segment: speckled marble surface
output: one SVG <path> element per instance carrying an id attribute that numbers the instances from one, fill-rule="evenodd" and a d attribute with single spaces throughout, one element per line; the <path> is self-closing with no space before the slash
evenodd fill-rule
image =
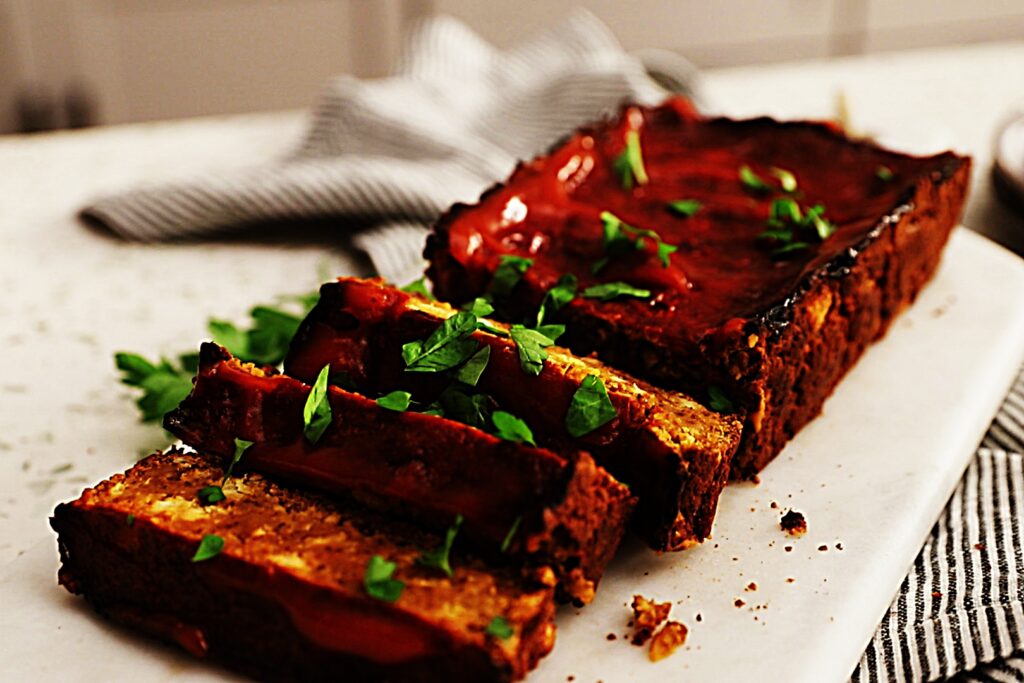
<path id="1" fill-rule="evenodd" d="M 0 611 L 0 657 L 18 656 L 20 675 L 38 680 L 138 676 L 151 680 L 218 676 L 101 625 L 53 585 L 55 553 L 46 519 L 53 505 L 168 441 L 159 426 L 138 424 L 130 390 L 119 384 L 111 357 L 116 350 L 174 354 L 196 347 L 209 317 L 242 318 L 251 305 L 311 289 L 328 274 L 368 272 L 362 259 L 345 248 L 340 225 L 175 245 L 129 245 L 81 227 L 74 211 L 95 193 L 208 169 L 228 170 L 269 158 L 293 145 L 304 125 L 302 115 L 285 113 L 135 126 L 0 141 L 0 339 L 7 363 L 0 379 L 0 588 L 6 607 Z M 946 497 L 1019 357 L 1019 263 L 962 233 L 955 248 L 967 256 L 945 265 L 948 283 L 934 285 L 885 342 L 873 350 L 816 421 L 767 472 L 762 487 L 735 487 L 728 492 L 713 548 L 656 559 L 634 547 L 627 548 L 586 619 L 563 618 L 559 647 L 538 673 L 537 680 L 643 680 L 675 674 L 731 680 L 769 669 L 807 680 L 838 680 L 853 662 Z M 976 155 L 975 184 L 965 223 L 1009 242 L 1024 231 L 1019 219 L 1004 212 L 989 195 L 987 179 L 991 134 L 1024 92 L 1024 43 L 824 62 L 737 69 L 706 74 L 708 99 L 733 115 L 830 116 L 838 88 L 844 90 L 854 125 L 910 147 L 949 145 Z M 624 633 L 622 604 L 635 589 L 682 602 L 678 614 L 693 630 L 687 651 L 652 669 L 633 647 L 604 640 L 608 632 Z M 894 368 L 923 372 L 913 361 L 918 339 L 943 342 L 934 348 L 957 381 L 931 384 L 928 409 L 954 411 L 919 422 L 929 433 L 917 436 L 872 407 L 877 396 L 903 404 L 924 399 L 890 383 Z M 871 440 L 912 447 L 920 465 L 886 470 L 885 452 L 863 456 L 890 476 L 891 487 L 855 478 L 841 464 L 860 457 L 856 440 L 865 430 L 842 416 L 872 419 Z M 870 528 L 843 526 L 854 517 L 847 500 L 868 500 L 907 513 L 878 546 Z M 784 554 L 771 499 L 787 506 L 791 494 L 809 514 L 814 532 Z M 988 289 L 960 297 L 978 270 L 1008 274 Z M 768 643 L 751 653 L 782 652 L 776 661 L 736 657 L 737 643 Z M 927 487 L 909 503 L 902 491 L 912 483 Z M 57 644 L 73 655 L 56 660 L 45 656 Z M 998 354 L 985 347 L 996 330 L 1002 334 Z M 744 588 L 750 580 L 762 587 L 748 595 Z M 621 664 L 602 669 L 609 657 Z"/>

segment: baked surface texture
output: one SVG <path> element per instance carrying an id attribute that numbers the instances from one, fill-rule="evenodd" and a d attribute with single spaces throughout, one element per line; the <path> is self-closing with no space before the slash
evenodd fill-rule
<path id="1" fill-rule="evenodd" d="M 453 577 L 416 564 L 422 548 L 434 548 L 440 538 L 365 510 L 280 486 L 256 473 L 231 478 L 225 486 L 226 500 L 202 507 L 195 496 L 200 487 L 219 482 L 225 472 L 211 459 L 198 454 L 170 451 L 149 456 L 128 471 L 85 491 L 78 500 L 58 506 L 50 522 L 58 534 L 62 564 L 58 579 L 70 592 L 84 596 L 99 613 L 143 632 L 178 645 L 198 657 L 218 662 L 262 680 L 315 681 L 339 680 L 378 681 L 520 680 L 554 644 L 554 579 L 549 569 L 526 572 L 492 567 L 455 552 L 452 559 Z M 395 603 L 372 598 L 363 589 L 364 569 L 375 554 L 397 564 L 394 576 L 406 584 Z M 191 561 L 202 538 L 210 533 L 224 538 L 223 551 L 210 560 Z M 487 633 L 493 617 L 505 618 L 513 633 L 505 640 Z"/>
<path id="2" fill-rule="evenodd" d="M 332 412 L 331 424 L 314 445 L 303 436 L 303 409 L 310 387 L 274 370 L 239 362 L 214 343 L 201 346 L 199 370 L 191 394 L 165 418 L 165 427 L 192 448 L 230 460 L 236 452 L 235 438 L 253 442 L 245 452 L 240 465 L 298 484 L 357 498 L 360 502 L 442 531 L 462 514 L 461 538 L 474 541 L 487 556 L 502 556 L 506 551 L 533 565 L 554 567 L 562 594 L 575 601 L 590 603 L 604 569 L 617 549 L 633 509 L 633 495 L 582 451 L 565 452 L 564 457 L 548 450 L 503 440 L 474 427 L 433 415 L 384 409 L 371 398 L 332 386 L 327 390 Z"/>
<path id="3" fill-rule="evenodd" d="M 457 205 L 438 221 L 425 249 L 436 296 L 458 304 L 486 292 L 503 255 L 531 258 L 532 262 L 501 311 L 510 320 L 528 314 L 563 274 L 576 274 L 582 287 L 621 280 L 652 292 L 650 298 L 576 299 L 559 311 L 567 330 L 561 341 L 581 355 L 591 354 L 659 385 L 709 400 L 711 391 L 721 391 L 744 418 L 743 440 L 731 467 L 735 478 L 753 478 L 812 417 L 868 344 L 883 336 L 895 314 L 912 302 L 938 264 L 945 243 L 962 210 L 970 174 L 970 160 L 951 153 L 916 158 L 848 138 L 826 123 L 701 119 L 680 99 L 655 108 L 626 107 L 617 118 L 578 131 L 546 155 L 519 166 L 508 181 L 485 192 L 475 206 Z M 777 200 L 793 203 L 803 216 L 819 204 L 835 232 L 824 238 L 802 233 L 795 247 L 765 234 Z M 659 257 L 656 240 L 647 238 L 627 254 L 606 251 L 606 212 L 635 229 L 653 231 L 676 251 Z M 620 157 L 631 134 L 636 136 L 647 181 L 623 183 Z M 763 181 L 764 188 L 740 179 L 744 165 Z M 784 190 L 781 169 L 791 174 L 794 187 Z M 682 200 L 697 202 L 683 211 L 671 204 Z"/>
<path id="4" fill-rule="evenodd" d="M 539 445 L 564 454 L 584 448 L 639 498 L 632 528 L 657 550 L 679 550 L 709 536 L 720 492 L 728 479 L 730 459 L 739 441 L 740 421 L 711 411 L 680 393 L 662 390 L 591 358 L 581 358 L 558 346 L 548 347 L 543 367 L 535 377 L 522 371 L 516 345 L 511 339 L 479 329 L 470 338 L 489 351 L 489 362 L 475 386 L 501 407 L 526 421 Z M 407 373 L 402 356 L 402 345 L 428 336 L 456 312 L 450 306 L 397 290 L 378 280 L 343 278 L 322 287 L 320 301 L 297 331 L 284 366 L 288 374 L 309 382 L 329 362 L 334 373 L 342 373 L 362 391 L 374 394 L 407 389 L 424 405 L 432 403 L 451 381 L 437 373 Z M 566 417 L 573 395 L 590 374 L 601 379 L 618 416 L 604 426 L 574 439 L 566 429 Z"/>

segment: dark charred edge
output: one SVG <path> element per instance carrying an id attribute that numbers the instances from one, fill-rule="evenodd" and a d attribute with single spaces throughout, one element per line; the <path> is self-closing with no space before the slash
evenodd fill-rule
<path id="1" fill-rule="evenodd" d="M 522 518 L 520 534 L 507 554 L 478 543 L 476 550 L 500 565 L 518 561 L 532 567 L 552 566 L 559 578 L 558 597 L 561 601 L 582 604 L 590 601 L 607 564 L 613 559 L 637 501 L 630 492 L 602 468 L 598 468 L 587 453 L 577 452 L 558 454 L 565 464 L 558 476 L 546 484 L 548 496 Z M 164 428 L 195 449 L 225 458 L 233 453 L 233 438 L 215 432 L 234 432 L 240 411 L 228 403 L 219 407 L 212 405 L 209 397 L 197 398 L 194 389 L 220 364 L 234 359 L 227 350 L 212 342 L 204 342 L 200 348 L 200 363 L 193 391 L 179 406 L 164 417 Z M 426 527 L 443 533 L 450 521 L 431 520 L 413 503 L 399 501 L 374 492 L 352 489 L 341 493 L 332 489 L 330 495 L 340 500 L 350 501 L 406 519 L 417 519 Z M 524 450 L 528 447 L 502 441 L 496 448 Z M 265 476 L 273 480 L 289 480 L 287 476 L 266 471 Z M 293 483 L 317 487 L 316 481 L 304 478 Z M 591 518 L 599 511 L 604 524 L 593 524 Z M 450 421 L 440 417 L 430 417 L 441 425 L 451 425 Z M 268 376 L 280 375 L 272 368 L 260 368 Z M 250 464 L 243 460 L 239 464 L 239 471 L 250 470 Z M 344 389 L 331 387 L 341 395 L 354 395 Z M 459 428 L 480 431 L 459 422 Z M 281 377 L 302 386 L 298 379 Z M 524 550 L 524 545 L 536 547 L 535 551 Z M 222 400 L 231 402 L 225 394 Z"/>
<path id="2" fill-rule="evenodd" d="M 551 599 L 522 627 L 521 647 L 511 656 L 498 656 L 484 648 L 464 644 L 442 653 L 395 664 L 383 664 L 352 654 L 325 649 L 305 637 L 293 624 L 290 614 L 278 601 L 239 588 L 216 588 L 190 558 L 195 549 L 194 542 L 151 525 L 145 517 L 127 518 L 116 510 L 90 508 L 79 500 L 59 504 L 48 522 L 56 533 L 61 564 L 57 582 L 72 594 L 82 596 L 98 614 L 143 635 L 180 648 L 195 658 L 216 663 L 261 681 L 335 681 L 339 670 L 345 671 L 346 679 L 360 682 L 509 681 L 520 680 L 550 651 L 555 605 Z M 399 616 L 399 610 L 384 602 L 356 596 L 369 612 L 390 620 Z M 250 574 L 259 567 L 244 560 L 226 557 L 218 560 L 230 573 Z M 180 456 L 204 460 L 205 456 L 174 448 L 150 456 L 134 467 L 144 466 L 147 459 Z M 525 591 L 543 591 L 546 584 L 524 570 L 520 575 Z M 310 497 L 315 505 L 323 497 L 285 490 L 286 494 Z M 395 540 L 400 544 L 418 543 L 419 531 L 409 538 Z M 132 536 L 131 550 L 117 544 L 127 534 Z M 399 618 L 427 624 L 414 614 L 402 613 Z M 454 641 L 435 624 L 439 641 Z M 369 513 L 365 525 L 373 526 L 374 513 Z"/>

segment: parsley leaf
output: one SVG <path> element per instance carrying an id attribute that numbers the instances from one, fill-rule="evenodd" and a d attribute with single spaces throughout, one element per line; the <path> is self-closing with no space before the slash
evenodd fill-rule
<path id="1" fill-rule="evenodd" d="M 495 616 L 489 623 L 486 629 L 486 633 L 491 636 L 501 640 L 506 640 L 510 638 L 514 635 L 514 630 L 503 616 Z"/>
<path id="2" fill-rule="evenodd" d="M 491 419 L 496 431 L 495 435 L 502 439 L 518 443 L 525 443 L 532 446 L 536 446 L 532 432 L 524 421 L 505 411 L 497 410 L 491 415 Z"/>
<path id="3" fill-rule="evenodd" d="M 244 361 L 268 365 L 276 365 L 282 362 L 288 350 L 291 339 L 295 334 L 302 320 L 318 299 L 318 293 L 310 295 L 290 298 L 298 302 L 305 310 L 299 315 L 265 305 L 256 306 L 250 310 L 252 325 L 248 330 L 241 329 L 229 322 L 220 320 L 210 320 L 208 324 L 209 331 L 214 341 L 227 349 L 234 356 Z"/>
<path id="4" fill-rule="evenodd" d="M 588 287 L 581 295 L 585 298 L 595 298 L 604 301 L 608 301 L 620 297 L 632 297 L 644 299 L 649 298 L 651 294 L 650 290 L 637 288 L 624 282 L 611 282 Z"/>
<path id="5" fill-rule="evenodd" d="M 381 407 L 391 411 L 402 412 L 406 411 L 410 405 L 411 395 L 409 392 L 398 390 L 389 393 L 376 399 L 376 404 Z"/>
<path id="6" fill-rule="evenodd" d="M 469 386 L 476 386 L 483 372 L 486 368 L 489 362 L 491 347 L 484 344 L 479 350 L 470 357 L 468 361 L 456 370 L 453 375 L 455 379 Z"/>
<path id="7" fill-rule="evenodd" d="M 513 325 L 510 329 L 511 336 L 516 345 L 520 361 L 521 370 L 528 375 L 535 376 L 540 374 L 547 356 L 545 348 L 555 344 L 552 340 L 539 331 L 527 328 L 522 325 Z"/>
<path id="8" fill-rule="evenodd" d="M 208 505 L 215 504 L 226 499 L 226 497 L 221 487 L 222 486 L 212 485 L 200 489 L 197 494 L 201 505 L 205 506 Z"/>
<path id="9" fill-rule="evenodd" d="M 243 455 L 249 447 L 253 445 L 253 442 L 237 438 L 234 439 L 235 447 L 235 453 L 226 471 L 222 484 L 226 483 L 231 476 L 234 468 L 241 459 Z"/>
<path id="10" fill-rule="evenodd" d="M 115 354 L 115 365 L 122 373 L 122 382 L 126 385 L 142 389 L 143 394 L 136 402 L 145 422 L 161 420 L 166 413 L 173 409 L 188 396 L 192 388 L 192 376 L 196 368 L 197 357 L 193 354 L 187 354 L 180 357 L 176 366 L 166 359 L 161 359 L 158 364 L 153 364 L 141 356 L 133 353 L 120 352 Z"/>
<path id="11" fill-rule="evenodd" d="M 206 561 L 215 557 L 220 554 L 224 547 L 225 543 L 223 538 L 214 534 L 208 534 L 203 536 L 197 549 L 191 560 L 192 563 Z"/>
<path id="12" fill-rule="evenodd" d="M 478 318 L 486 317 L 492 314 L 495 309 L 489 300 L 484 297 L 476 297 L 473 301 L 468 303 L 462 307 L 462 309 L 471 313 Z"/>
<path id="13" fill-rule="evenodd" d="M 136 519 L 136 515 L 131 513 L 126 516 L 125 522 L 128 527 L 134 526 L 134 524 Z"/>
<path id="14" fill-rule="evenodd" d="M 611 259 L 636 251 L 645 250 L 645 240 L 650 240 L 656 247 L 657 254 L 663 266 L 667 268 L 670 264 L 669 255 L 679 248 L 663 242 L 658 233 L 652 230 L 637 228 L 626 223 L 611 212 L 603 211 L 601 215 L 603 227 L 603 245 L 606 256 L 596 262 L 592 267 L 591 272 L 596 274 L 605 267 Z"/>
<path id="15" fill-rule="evenodd" d="M 702 208 L 702 204 L 699 200 L 693 199 L 683 199 L 668 202 L 666 206 L 671 212 L 683 217 L 690 217 L 696 214 Z"/>
<path id="16" fill-rule="evenodd" d="M 810 243 L 797 237 L 802 234 L 807 234 L 822 242 L 835 232 L 836 226 L 824 217 L 825 207 L 820 203 L 810 208 L 801 209 L 795 200 L 786 197 L 775 199 L 772 203 L 767 221 L 769 228 L 760 234 L 759 238 L 771 240 L 779 245 L 771 253 L 776 256 L 784 256 L 808 248 Z"/>
<path id="17" fill-rule="evenodd" d="M 612 165 L 615 172 L 619 177 L 623 188 L 627 190 L 632 189 L 634 185 L 646 185 L 649 180 L 644 164 L 638 130 L 628 130 L 625 135 L 625 149 L 613 161 Z"/>
<path id="18" fill-rule="evenodd" d="M 714 411 L 723 414 L 730 414 L 734 412 L 734 404 L 721 388 L 713 385 L 708 387 L 709 403 L 709 407 Z"/>
<path id="19" fill-rule="evenodd" d="M 797 189 L 797 181 L 795 175 L 790 171 L 777 167 L 773 167 L 770 171 L 772 175 L 776 177 L 779 181 L 780 186 L 783 191 L 787 193 L 794 193 Z"/>
<path id="20" fill-rule="evenodd" d="M 614 419 L 617 415 L 617 411 L 609 399 L 606 388 L 602 380 L 597 375 L 588 375 L 582 382 L 572 397 L 565 422 L 567 430 L 571 436 L 578 437 L 588 434 Z"/>
<path id="21" fill-rule="evenodd" d="M 485 394 L 471 393 L 455 384 L 446 388 L 438 397 L 438 402 L 445 418 L 460 422 L 485 431 L 490 422 L 491 407 L 489 398 Z"/>
<path id="22" fill-rule="evenodd" d="M 468 338 L 477 328 L 477 319 L 472 313 L 460 311 L 448 318 L 425 340 L 419 340 L 403 344 L 402 353 L 406 366 L 406 371 L 415 372 L 439 372 L 459 366 L 468 359 L 477 350 L 478 342 Z"/>
<path id="23" fill-rule="evenodd" d="M 431 301 L 436 301 L 436 299 L 431 292 L 426 289 L 426 277 L 424 276 L 400 288 L 401 291 L 412 294 L 417 294 Z"/>
<path id="24" fill-rule="evenodd" d="M 405 586 L 404 582 L 392 578 L 396 568 L 396 563 L 388 561 L 379 555 L 372 556 L 365 569 L 363 583 L 365 592 L 371 597 L 387 602 L 395 602 L 400 596 Z"/>
<path id="25" fill-rule="evenodd" d="M 561 276 L 556 284 L 546 292 L 537 314 L 535 327 L 539 329 L 543 326 L 546 319 L 569 303 L 575 298 L 578 286 L 578 279 L 572 273 Z M 557 337 L 550 337 L 555 340 Z"/>
<path id="26" fill-rule="evenodd" d="M 522 522 L 522 515 L 516 517 L 505 536 L 500 547 L 500 552 L 505 553 L 508 551 L 517 532 Z"/>
<path id="27" fill-rule="evenodd" d="M 507 298 L 526 272 L 533 264 L 533 259 L 511 255 L 502 255 L 498 266 L 495 270 L 488 291 L 492 298 L 501 300 Z"/>
<path id="28" fill-rule="evenodd" d="M 749 165 L 742 165 L 739 170 L 739 177 L 741 182 L 747 189 L 757 193 L 765 193 L 773 191 L 773 187 L 755 173 Z"/>
<path id="29" fill-rule="evenodd" d="M 884 183 L 887 183 L 892 181 L 894 177 L 893 171 L 888 166 L 880 165 L 875 169 L 875 176 Z"/>
<path id="30" fill-rule="evenodd" d="M 456 516 L 453 524 L 448 528 L 443 543 L 432 551 L 424 551 L 416 562 L 420 565 L 439 569 L 445 573 L 448 577 L 452 577 L 453 573 L 450 563 L 450 552 L 457 533 L 463 521 L 463 517 L 461 514 Z"/>
<path id="31" fill-rule="evenodd" d="M 319 440 L 330 424 L 332 419 L 332 412 L 328 397 L 328 378 L 331 366 L 327 364 L 320 372 L 307 397 L 303 412 L 304 426 L 303 432 L 307 440 L 314 444 Z"/>

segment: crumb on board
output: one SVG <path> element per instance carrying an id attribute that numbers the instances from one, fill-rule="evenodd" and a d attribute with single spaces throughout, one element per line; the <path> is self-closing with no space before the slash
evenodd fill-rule
<path id="1" fill-rule="evenodd" d="M 606 640 L 611 641 L 613 641 L 617 639 L 617 638 L 616 634 L 612 633 L 608 633 L 606 636 Z"/>
<path id="2" fill-rule="evenodd" d="M 787 583 L 793 583 L 795 582 L 795 578 L 793 577 L 788 577 L 786 580 Z"/>
<path id="3" fill-rule="evenodd" d="M 822 552 L 826 552 L 828 550 L 828 546 L 824 544 L 823 544 L 818 547 L 818 551 Z"/>
<path id="4" fill-rule="evenodd" d="M 745 601 L 739 598 L 736 598 L 734 602 L 735 607 L 740 608 L 741 608 L 746 604 Z"/>
<path id="5" fill-rule="evenodd" d="M 793 546 L 788 545 L 784 547 L 785 552 L 792 552 L 793 548 Z"/>
<path id="6" fill-rule="evenodd" d="M 756 591 L 758 587 L 756 582 L 751 582 L 746 586 L 745 590 L 748 591 Z"/>
<path id="7" fill-rule="evenodd" d="M 684 624 L 674 621 L 670 621 L 656 633 L 651 641 L 648 653 L 649 659 L 653 662 L 659 661 L 669 656 L 685 643 L 688 632 L 687 628 Z"/>
<path id="8" fill-rule="evenodd" d="M 635 595 L 632 604 L 634 615 L 634 633 L 632 639 L 633 645 L 641 645 L 649 640 L 659 625 L 668 618 L 671 607 L 671 602 L 659 603 L 639 595 Z"/>
<path id="9" fill-rule="evenodd" d="M 805 516 L 800 512 L 790 509 L 780 518 L 780 528 L 791 536 L 801 536 L 807 532 L 807 524 Z"/>

